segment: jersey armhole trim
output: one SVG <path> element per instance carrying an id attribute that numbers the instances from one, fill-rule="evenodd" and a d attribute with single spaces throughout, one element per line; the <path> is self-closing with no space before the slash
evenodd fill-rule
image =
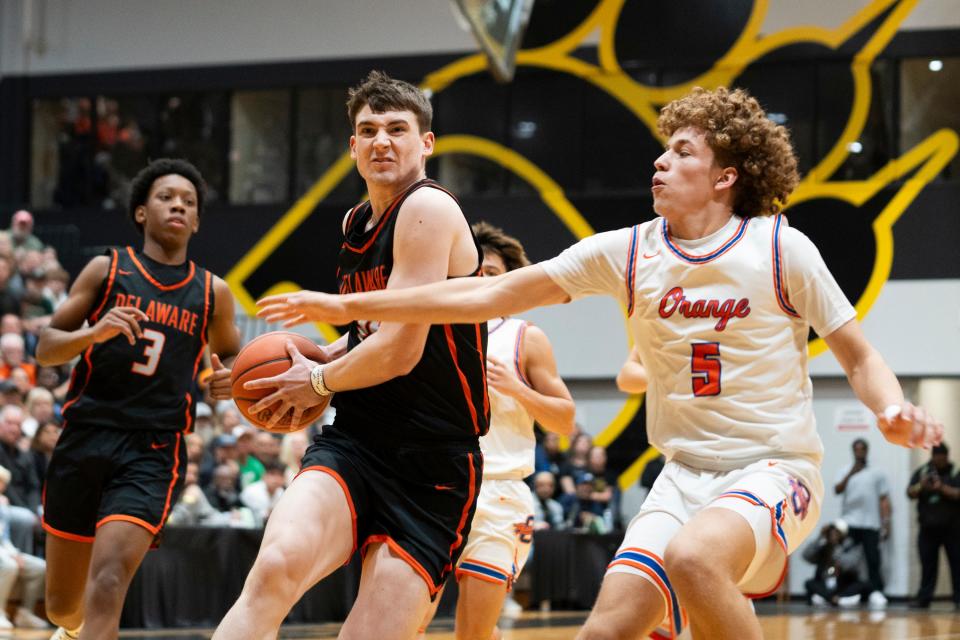
<path id="1" fill-rule="evenodd" d="M 783 264 L 782 255 L 780 247 L 780 231 L 783 220 L 782 214 L 778 214 L 773 225 L 772 242 L 772 262 L 775 294 L 779 308 L 789 316 L 799 318 L 799 314 L 790 302 L 787 293 L 785 279 L 783 273 Z"/>
<path id="2" fill-rule="evenodd" d="M 99 320 L 99 316 L 109 299 L 115 279 L 118 267 L 119 256 L 117 249 L 111 249 L 111 262 L 109 270 L 105 289 L 102 295 L 102 299 L 94 312 L 89 318 L 91 325 Z"/>

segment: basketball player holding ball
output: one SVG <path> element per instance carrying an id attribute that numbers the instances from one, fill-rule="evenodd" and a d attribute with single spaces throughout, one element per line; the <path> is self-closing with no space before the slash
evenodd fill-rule
<path id="1" fill-rule="evenodd" d="M 307 450 L 299 472 L 268 520 L 259 554 L 240 596 L 217 629 L 214 639 L 274 638 L 286 614 L 307 589 L 361 552 L 363 560 L 359 594 L 340 634 L 344 638 L 411 639 L 448 574 L 453 570 L 465 544 L 480 486 L 483 461 L 477 439 L 487 432 L 489 405 L 485 381 L 486 323 L 434 324 L 351 322 L 348 335 L 325 348 L 327 364 L 306 358 L 290 343 L 288 348 L 293 365 L 282 374 L 245 384 L 246 389 L 276 389 L 248 409 L 253 415 L 270 408 L 273 422 L 318 404 L 335 390 L 336 418 Z M 397 289 L 454 278 L 472 279 L 480 273 L 482 254 L 455 197 L 425 176 L 425 160 L 433 152 L 432 108 L 426 96 L 416 87 L 374 71 L 350 93 L 347 109 L 353 131 L 349 147 L 371 198 L 345 214 L 337 274 L 340 291 Z"/>
<path id="2" fill-rule="evenodd" d="M 225 282 L 187 259 L 188 242 L 199 227 L 206 189 L 199 171 L 186 160 L 159 159 L 151 163 L 132 180 L 129 214 L 143 237 L 143 250 L 114 249 L 88 263 L 40 337 L 36 358 L 43 366 L 58 365 L 83 355 L 75 369 L 63 409 L 64 429 L 51 458 L 44 495 L 43 527 L 47 532 L 46 612 L 58 627 L 54 640 L 118 638 L 120 613 L 129 583 L 148 549 L 154 543 L 181 491 L 187 460 L 184 435 L 190 431 L 195 414 L 198 369 L 204 350 L 210 346 L 214 369 L 210 384 L 214 399 L 230 398 L 230 372 L 220 361 L 236 355 L 240 338 L 234 323 L 234 300 Z"/>
<path id="3" fill-rule="evenodd" d="M 688 621 L 695 639 L 759 640 L 762 630 L 747 598 L 774 592 L 786 573 L 787 556 L 814 530 L 824 492 L 819 466 L 824 452 L 813 418 L 812 385 L 807 372 L 807 338 L 811 327 L 821 336 L 844 369 L 855 395 L 876 415 L 879 431 L 893 445 L 928 448 L 941 440 L 944 427 L 924 410 L 907 402 L 897 378 L 863 334 L 855 313 L 813 243 L 778 214 L 799 180 L 796 157 L 786 129 L 772 122 L 749 93 L 720 87 L 715 92 L 698 88 L 662 108 L 657 125 L 667 145 L 653 164 L 651 186 L 656 220 L 586 238 L 553 259 L 493 278 L 431 284 L 407 290 L 335 295 L 307 291 L 261 300 L 263 317 L 291 325 L 308 320 L 340 323 L 356 316 L 394 322 L 464 322 L 519 313 L 527 309 L 604 293 L 624 304 L 640 361 L 649 372 L 647 427 L 650 441 L 668 460 L 608 569 L 596 604 L 578 638 L 677 638 Z"/>

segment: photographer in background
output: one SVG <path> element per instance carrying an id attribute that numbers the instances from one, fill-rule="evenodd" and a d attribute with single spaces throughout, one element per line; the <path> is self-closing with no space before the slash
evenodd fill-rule
<path id="1" fill-rule="evenodd" d="M 921 565 L 921 581 L 916 600 L 910 603 L 914 608 L 929 608 L 937 580 L 940 546 L 945 548 L 951 572 L 954 608 L 960 610 L 960 514 L 960 475 L 954 473 L 953 465 L 948 458 L 948 449 L 945 443 L 932 448 L 930 461 L 915 471 L 907 491 L 908 498 L 917 500 L 919 525 L 918 548 Z"/>
<path id="2" fill-rule="evenodd" d="M 856 607 L 870 594 L 870 587 L 861 579 L 859 571 L 862 558 L 862 547 L 848 537 L 849 527 L 845 520 L 839 519 L 824 526 L 818 539 L 804 548 L 803 558 L 817 567 L 814 577 L 807 580 L 805 584 L 809 604 L 817 606 L 825 606 Z"/>

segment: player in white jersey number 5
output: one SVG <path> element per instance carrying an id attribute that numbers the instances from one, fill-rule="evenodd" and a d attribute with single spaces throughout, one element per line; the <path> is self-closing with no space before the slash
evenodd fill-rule
<path id="1" fill-rule="evenodd" d="M 488 321 L 487 374 L 490 402 L 490 430 L 479 440 L 484 459 L 482 484 L 470 533 L 456 572 L 459 591 L 454 634 L 458 640 L 495 638 L 496 623 L 508 591 L 523 568 L 530 550 L 533 530 L 533 504 L 531 490 L 522 480 L 533 473 L 535 447 L 534 420 L 543 428 L 565 436 L 574 430 L 575 407 L 569 392 L 558 373 L 551 345 L 543 331 L 518 318 L 500 318 Z M 520 242 L 491 225 L 480 221 L 471 228 L 483 253 L 482 271 L 485 277 L 497 276 L 530 264 Z M 439 601 L 438 597 L 420 632 L 426 629 Z"/>
<path id="2" fill-rule="evenodd" d="M 342 324 L 355 317 L 404 322 L 466 322 L 514 314 L 536 306 L 561 303 L 592 294 L 612 295 L 626 305 L 639 356 L 648 369 L 647 420 L 649 441 L 669 460 L 614 559 L 581 638 L 675 637 L 688 619 L 695 638 L 747 640 L 761 638 L 760 626 L 745 595 L 759 595 L 777 588 L 789 555 L 814 528 L 823 492 L 819 468 L 823 448 L 814 426 L 806 346 L 809 327 L 822 336 L 844 369 L 855 394 L 878 416 L 878 425 L 886 439 L 898 445 L 928 447 L 940 441 L 943 427 L 922 409 L 905 402 L 899 381 L 864 336 L 854 312 L 812 243 L 777 214 L 798 182 L 795 155 L 786 130 L 769 120 L 757 102 L 743 91 L 698 89 L 662 108 L 657 125 L 668 144 L 654 164 L 652 187 L 657 220 L 587 238 L 551 260 L 494 278 L 466 279 L 401 290 L 344 296 L 304 292 L 262 300 L 264 316 L 293 324 L 314 319 Z"/>

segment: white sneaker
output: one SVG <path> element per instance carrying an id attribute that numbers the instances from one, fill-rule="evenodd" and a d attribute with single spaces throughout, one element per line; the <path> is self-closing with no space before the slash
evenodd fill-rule
<path id="1" fill-rule="evenodd" d="M 825 607 L 829 605 L 828 601 L 824 597 L 819 594 L 814 593 L 811 597 L 811 604 L 815 607 Z"/>
<path id="2" fill-rule="evenodd" d="M 0 612 L 0 629 L 13 629 L 13 625 L 4 612 Z"/>
<path id="3" fill-rule="evenodd" d="M 888 602 L 887 598 L 879 591 L 875 591 L 870 594 L 869 599 L 869 604 L 871 608 L 878 609 L 882 609 L 886 607 Z"/>
<path id="4" fill-rule="evenodd" d="M 62 627 L 58 627 L 57 629 L 51 637 L 50 640 L 78 640 L 79 635 L 75 635 L 69 632 Z"/>
<path id="5" fill-rule="evenodd" d="M 39 617 L 32 612 L 25 608 L 22 607 L 17 609 L 14 619 L 15 626 L 19 628 L 36 629 L 44 629 L 49 628 L 50 625 L 43 619 Z"/>
<path id="6" fill-rule="evenodd" d="M 508 596 L 505 600 L 502 609 L 501 615 L 507 618 L 513 619 L 518 618 L 522 615 L 523 609 L 521 605 L 513 598 Z"/>
<path id="7" fill-rule="evenodd" d="M 861 602 L 861 596 L 858 594 L 848 595 L 850 596 L 839 597 L 837 603 L 839 607 L 844 608 L 855 608 L 859 606 Z"/>

